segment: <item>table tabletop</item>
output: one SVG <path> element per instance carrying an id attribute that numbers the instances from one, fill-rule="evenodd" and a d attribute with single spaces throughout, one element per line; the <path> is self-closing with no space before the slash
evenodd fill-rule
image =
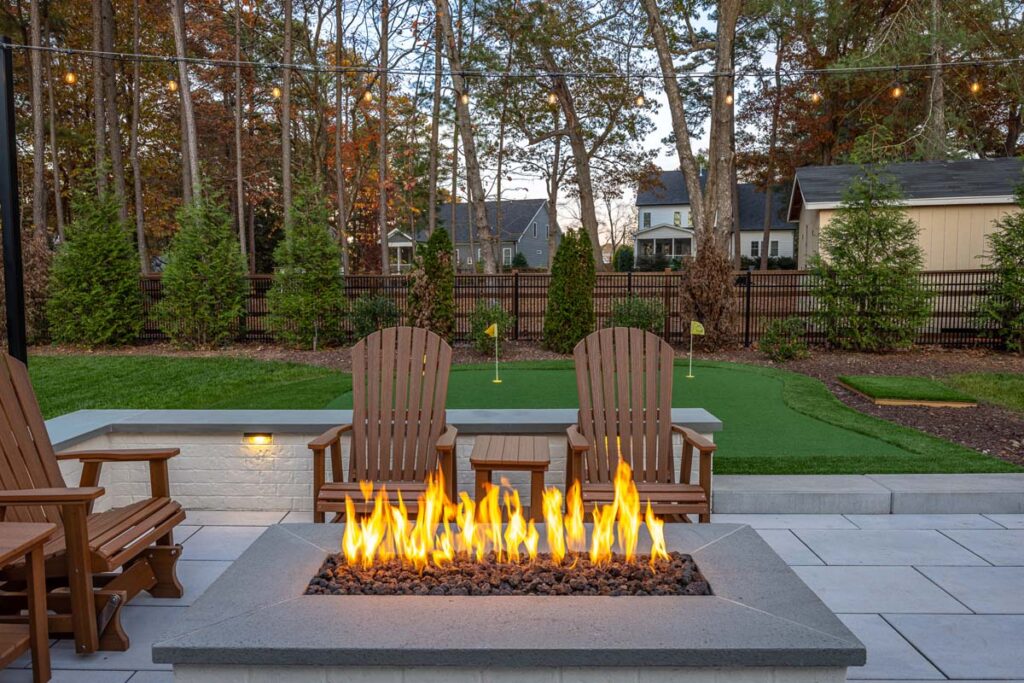
<path id="1" fill-rule="evenodd" d="M 25 555 L 32 546 L 46 540 L 56 529 L 56 525 L 52 523 L 0 522 L 0 565 L 6 564 Z"/>
<path id="2" fill-rule="evenodd" d="M 471 464 L 475 466 L 490 466 L 496 468 L 522 468 L 526 469 L 547 468 L 550 463 L 549 441 L 547 436 L 516 435 L 476 435 L 470 458 Z"/>

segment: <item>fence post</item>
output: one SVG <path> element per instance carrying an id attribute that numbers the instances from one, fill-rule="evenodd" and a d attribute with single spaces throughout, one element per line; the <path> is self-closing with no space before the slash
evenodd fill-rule
<path id="1" fill-rule="evenodd" d="M 633 294 L 633 271 L 627 271 L 627 295 L 631 297 Z"/>
<path id="2" fill-rule="evenodd" d="M 513 270 L 513 314 L 514 318 L 513 327 L 513 339 L 518 340 L 520 327 L 520 274 L 518 270 Z"/>
<path id="3" fill-rule="evenodd" d="M 751 325 L 752 309 L 751 305 L 752 295 L 752 269 L 747 271 L 745 285 L 744 328 L 744 347 L 748 349 L 751 345 Z"/>
<path id="4" fill-rule="evenodd" d="M 663 289 L 663 302 L 665 314 L 664 325 L 664 338 L 667 342 L 670 338 L 671 313 L 670 315 L 671 305 L 671 297 L 672 289 L 670 281 L 672 277 L 671 272 L 667 269 L 662 275 L 665 283 Z"/>

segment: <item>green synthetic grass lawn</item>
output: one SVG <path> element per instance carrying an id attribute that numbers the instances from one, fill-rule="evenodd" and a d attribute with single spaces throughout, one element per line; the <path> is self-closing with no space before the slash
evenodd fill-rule
<path id="1" fill-rule="evenodd" d="M 838 379 L 856 390 L 874 399 L 884 399 L 965 402 L 974 402 L 974 397 L 931 378 L 917 376 L 855 375 L 853 376 L 840 376 Z"/>
<path id="2" fill-rule="evenodd" d="M 840 403 L 821 382 L 804 375 L 742 364 L 695 362 L 695 379 L 685 379 L 686 369 L 681 363 L 675 368 L 674 407 L 704 407 L 723 421 L 725 430 L 715 436 L 719 449 L 715 466 L 717 473 L 884 473 L 1021 471 L 1015 466 L 943 440 L 859 413 Z M 30 372 L 46 418 L 84 408 L 307 409 L 351 406 L 351 381 L 349 375 L 314 366 L 233 358 L 193 358 L 82 355 L 76 356 L 35 356 L 30 359 Z M 550 361 L 503 365 L 501 385 L 492 384 L 493 365 L 456 366 L 450 375 L 448 408 L 492 408 L 515 407 L 552 408 L 576 407 L 575 377 L 571 361 Z"/>
<path id="3" fill-rule="evenodd" d="M 970 394 L 980 400 L 1024 413 L 1024 373 L 973 373 L 950 376 L 946 381 L 955 388 Z"/>

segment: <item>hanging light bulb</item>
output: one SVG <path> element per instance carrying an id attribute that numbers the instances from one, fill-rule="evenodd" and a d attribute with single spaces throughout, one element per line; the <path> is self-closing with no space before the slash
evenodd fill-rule
<path id="1" fill-rule="evenodd" d="M 969 90 L 971 94 L 975 95 L 980 94 L 983 88 L 982 84 L 976 75 L 972 80 L 969 86 Z"/>
<path id="2" fill-rule="evenodd" d="M 274 85 L 271 90 L 271 94 L 274 99 L 280 99 L 282 95 L 281 87 Z"/>
<path id="3" fill-rule="evenodd" d="M 557 96 L 554 91 L 550 91 L 547 95 L 547 105 L 554 106 L 557 102 Z"/>
<path id="4" fill-rule="evenodd" d="M 636 98 L 635 102 L 637 107 L 643 107 L 645 104 L 645 98 L 642 92 L 636 97 Z"/>
<path id="5" fill-rule="evenodd" d="M 734 97 L 732 92 L 731 91 L 726 94 L 725 99 L 725 104 L 729 106 L 732 106 L 734 102 Z"/>
<path id="6" fill-rule="evenodd" d="M 469 94 L 467 92 L 463 92 L 460 96 L 460 100 L 463 105 L 468 105 L 470 100 Z"/>
<path id="7" fill-rule="evenodd" d="M 890 94 L 893 99 L 899 99 L 903 97 L 905 93 L 905 89 L 900 82 L 895 82 L 890 91 Z"/>
<path id="8" fill-rule="evenodd" d="M 68 70 L 63 76 L 63 82 L 68 85 L 74 85 L 78 82 L 78 77 L 76 73 L 72 70 Z"/>
<path id="9" fill-rule="evenodd" d="M 178 83 L 175 79 L 171 78 L 167 82 L 166 86 L 168 91 L 171 93 L 177 92 L 179 87 Z"/>
<path id="10" fill-rule="evenodd" d="M 366 90 L 363 94 L 362 98 L 364 102 L 368 104 L 372 102 L 373 98 L 372 92 L 370 90 Z"/>
<path id="11" fill-rule="evenodd" d="M 816 105 L 821 103 L 822 99 L 822 94 L 817 91 L 811 93 L 810 98 L 811 103 Z"/>

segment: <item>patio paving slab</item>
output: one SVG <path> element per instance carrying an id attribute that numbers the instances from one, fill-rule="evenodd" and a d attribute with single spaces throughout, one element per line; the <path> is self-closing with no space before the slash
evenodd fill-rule
<path id="1" fill-rule="evenodd" d="M 906 530 L 921 529 L 925 530 L 966 529 L 1001 529 L 1000 525 L 985 516 L 978 514 L 904 514 L 898 515 L 888 514 L 886 515 L 846 515 L 846 518 L 859 528 L 867 530 Z"/>
<path id="2" fill-rule="evenodd" d="M 820 565 L 825 564 L 788 529 L 756 529 L 757 533 L 773 548 L 786 563 L 792 566 L 803 565 Z"/>
<path id="3" fill-rule="evenodd" d="M 1010 566 L 1024 566 L 1024 530 L 999 530 L 995 531 L 947 531 L 946 535 L 988 561 L 995 565 Z"/>
<path id="4" fill-rule="evenodd" d="M 876 613 L 883 612 L 916 613 L 970 613 L 968 609 L 912 567 L 892 566 L 798 566 L 793 569 L 807 585 L 822 599 L 829 608 L 838 613 Z"/>
<path id="5" fill-rule="evenodd" d="M 283 524 L 298 524 L 313 523 L 313 513 L 310 511 L 294 511 L 287 513 L 280 523 Z"/>
<path id="6" fill-rule="evenodd" d="M 1024 529 L 1024 514 L 987 514 L 986 517 L 1009 529 Z"/>
<path id="7" fill-rule="evenodd" d="M 130 604 L 137 605 L 168 606 L 190 606 L 232 563 L 228 561 L 194 560 L 180 560 L 177 566 L 178 577 L 185 590 L 181 599 L 155 598 L 144 592 L 138 595 Z"/>
<path id="8" fill-rule="evenodd" d="M 925 530 L 794 530 L 795 534 L 829 565 L 955 565 L 959 566 L 986 565 L 986 561 L 937 531 Z M 1001 533 L 997 531 L 961 532 L 964 533 Z"/>
<path id="9" fill-rule="evenodd" d="M 870 479 L 891 490 L 892 500 L 891 512 L 898 514 L 929 513 L 1013 513 L 1024 512 L 1024 474 L 1010 473 L 992 474 L 932 474 L 866 475 Z"/>
<path id="10" fill-rule="evenodd" d="M 162 671 L 138 671 L 129 681 L 129 683 L 173 683 L 174 677 L 172 672 Z"/>
<path id="11" fill-rule="evenodd" d="M 880 678 L 899 680 L 945 680 L 944 675 L 916 650 L 882 618 L 876 614 L 842 614 L 838 616 L 868 649 L 868 656 L 866 665 L 862 667 L 852 667 L 848 669 L 847 675 L 850 680 Z"/>
<path id="12" fill-rule="evenodd" d="M 238 558 L 267 528 L 263 526 L 232 526 L 230 527 L 204 527 L 186 541 L 183 545 L 182 560 L 213 560 L 232 561 Z"/>
<path id="13" fill-rule="evenodd" d="M 717 523 L 747 524 L 756 529 L 852 529 L 857 527 L 842 515 L 834 514 L 719 514 L 712 514 L 712 522 Z"/>
<path id="14" fill-rule="evenodd" d="M 1001 679 L 1024 678 L 1024 649 L 1021 635 L 1024 631 L 1024 615 L 884 615 L 885 619 L 948 677 L 956 679 Z"/>
<path id="15" fill-rule="evenodd" d="M 164 664 L 154 664 L 152 657 L 152 644 L 161 639 L 172 624 L 188 608 L 182 607 L 165 607 L 139 606 L 132 604 L 122 608 L 122 623 L 130 638 L 130 648 L 124 652 L 99 652 L 87 655 L 79 655 L 75 653 L 73 640 L 61 640 L 50 649 L 53 669 L 134 671 L 139 670 L 169 670 L 171 666 Z"/>
<path id="16" fill-rule="evenodd" d="M 89 671 L 67 670 L 52 670 L 52 676 L 49 683 L 126 683 L 136 673 L 132 671 Z M 28 669 L 17 670 L 13 669 L 8 669 L 0 672 L 0 683 L 32 683 L 32 672 Z"/>
<path id="17" fill-rule="evenodd" d="M 720 475 L 715 477 L 715 510 L 722 513 L 755 513 L 838 514 L 847 513 L 870 514 L 885 514 L 891 511 L 891 491 L 868 477 L 856 475 Z"/>
<path id="18" fill-rule="evenodd" d="M 200 526 L 186 525 L 180 525 L 173 530 L 174 539 L 176 543 L 182 543 L 190 537 L 200 529 Z"/>
<path id="19" fill-rule="evenodd" d="M 917 569 L 973 611 L 984 614 L 1024 614 L 1024 567 L 918 567 Z"/>
<path id="20" fill-rule="evenodd" d="M 207 510 L 187 510 L 187 521 L 191 524 L 203 526 L 266 526 L 279 523 L 287 513 L 287 511 L 245 511 L 227 510 L 223 511 Z"/>

